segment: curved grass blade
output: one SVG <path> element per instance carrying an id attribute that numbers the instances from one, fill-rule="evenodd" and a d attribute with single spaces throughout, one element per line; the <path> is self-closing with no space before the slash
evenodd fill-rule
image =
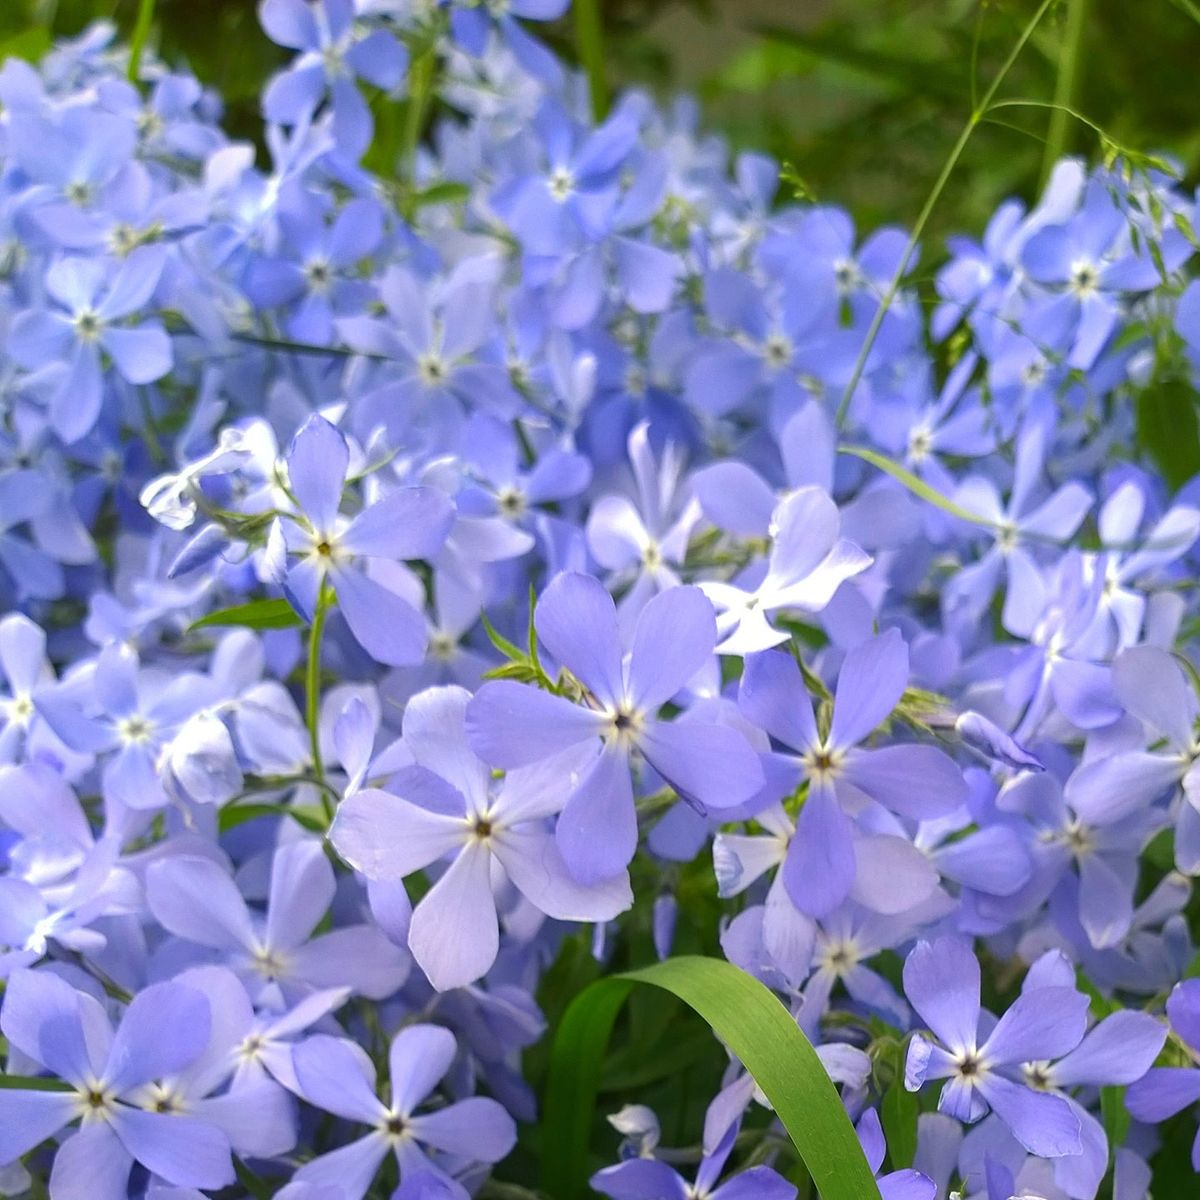
<path id="1" fill-rule="evenodd" d="M 884 455 L 865 447 L 846 445 L 839 445 L 838 452 L 862 459 L 893 477 L 912 493 L 950 515 L 967 522 L 989 528 L 997 528 L 992 521 L 957 504 L 931 486 L 911 471 Z"/>
<path id="2" fill-rule="evenodd" d="M 635 985 L 649 985 L 668 991 L 697 1012 L 751 1073 L 776 1112 L 815 1183 L 821 1200 L 880 1200 L 880 1194 L 839 1095 L 810 1043 L 780 1001 L 761 982 L 724 960 L 685 955 L 593 983 L 572 1001 L 559 1025 L 552 1051 L 543 1112 L 543 1190 L 557 1200 L 579 1200 L 586 1195 L 589 1172 L 588 1142 L 608 1041 L 622 1006 Z"/>

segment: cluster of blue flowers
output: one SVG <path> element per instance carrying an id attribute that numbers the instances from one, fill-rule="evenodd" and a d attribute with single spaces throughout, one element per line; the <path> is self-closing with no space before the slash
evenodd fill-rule
<path id="1" fill-rule="evenodd" d="M 1157 164 L 1060 162 L 1038 205 L 1005 204 L 980 241 L 953 241 L 926 313 L 903 232 L 859 236 L 839 209 L 781 199 L 778 165 L 703 135 L 694 108 L 628 94 L 595 123 L 585 88 L 522 22 L 560 17 L 567 0 L 413 4 L 400 0 L 263 0 L 263 28 L 296 57 L 263 93 L 267 163 L 221 131 L 219 99 L 192 77 L 147 60 L 134 84 L 109 28 L 0 70 L 0 673 L 0 1027 L 8 1048 L 0 1104 L 0 1194 L 79 1200 L 277 1195 L 283 1200 L 439 1199 L 476 1195 L 539 1110 L 520 1058 L 546 1032 L 537 989 L 566 942 L 582 938 L 598 961 L 627 961 L 634 918 L 667 957 L 689 916 L 675 886 L 703 876 L 721 897 L 720 949 L 787 1003 L 842 1093 L 886 1200 L 1144 1197 L 1163 1122 L 1200 1101 L 1200 988 L 1187 910 L 1200 859 L 1200 676 L 1185 654 L 1199 630 L 1200 484 L 1171 493 L 1134 428 L 1147 391 L 1177 396 L 1200 361 L 1200 285 L 1187 283 L 1195 204 Z M 664 1149 L 654 1112 L 626 1106 L 594 1189 L 621 1200 L 792 1200 L 778 1129 L 753 1078 L 733 1060 L 692 1147 Z M 885 1090 L 922 1093 L 914 1155 L 888 1153 L 878 1109 Z M 366 168 L 401 103 L 411 127 L 433 112 L 426 143 L 396 148 L 400 174 Z"/>

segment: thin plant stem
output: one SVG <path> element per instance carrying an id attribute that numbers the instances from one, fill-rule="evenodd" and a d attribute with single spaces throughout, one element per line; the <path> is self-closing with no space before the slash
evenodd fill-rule
<path id="1" fill-rule="evenodd" d="M 315 779 L 322 787 L 322 807 L 328 820 L 333 820 L 333 806 L 328 791 L 324 789 L 325 777 L 320 747 L 319 722 L 321 660 L 321 642 L 330 600 L 326 587 L 322 585 L 318 598 L 309 635 L 305 690 L 306 720 L 309 732 L 312 762 Z"/>
<path id="2" fill-rule="evenodd" d="M 408 81 L 409 98 L 405 114 L 402 148 L 401 170 L 406 184 L 405 199 L 406 215 L 410 217 L 414 209 L 416 152 L 424 126 L 427 110 L 433 93 L 437 64 L 437 51 L 435 43 L 423 50 L 413 61 Z"/>
<path id="3" fill-rule="evenodd" d="M 1087 0 L 1068 0 L 1067 14 L 1063 46 L 1060 59 L 1047 138 L 1044 151 L 1041 175 L 1043 187 L 1054 166 L 1066 148 L 1068 132 L 1068 109 L 1074 104 L 1080 81 L 1082 68 L 1082 39 L 1086 22 Z"/>
<path id="4" fill-rule="evenodd" d="M 573 7 L 578 54 L 588 80 L 590 103 L 593 117 L 598 123 L 604 119 L 609 109 L 610 98 L 605 69 L 602 19 L 598 0 L 575 0 Z"/>
<path id="5" fill-rule="evenodd" d="M 902 257 L 868 329 L 850 378 L 838 407 L 835 422 L 838 428 L 843 428 L 853 395 L 862 377 L 868 357 L 887 313 L 898 292 L 906 272 L 930 218 L 973 133 L 985 116 L 997 92 L 1037 27 L 1055 0 L 1042 0 L 980 101 L 974 108 L 960 133 L 929 194 L 914 226 Z"/>
<path id="6" fill-rule="evenodd" d="M 135 24 L 130 41 L 130 52 L 127 73 L 128 81 L 137 84 L 142 56 L 153 22 L 156 0 L 140 0 Z"/>

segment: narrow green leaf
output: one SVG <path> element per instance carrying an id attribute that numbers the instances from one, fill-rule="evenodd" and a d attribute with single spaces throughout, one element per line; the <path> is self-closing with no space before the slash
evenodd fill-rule
<path id="1" fill-rule="evenodd" d="M 619 1011 L 635 985 L 649 985 L 666 990 L 693 1008 L 751 1073 L 785 1127 L 824 1200 L 879 1200 L 880 1194 L 837 1091 L 813 1049 L 788 1011 L 765 985 L 726 961 L 700 957 L 679 957 L 639 970 L 599 980 L 578 995 L 565 1012 L 554 1040 L 543 1110 L 543 1190 L 557 1200 L 579 1200 L 586 1195 L 589 1170 L 588 1142 L 608 1044 Z"/>
<path id="2" fill-rule="evenodd" d="M 303 827 L 313 832 L 324 834 L 328 828 L 320 809 L 315 807 L 262 802 L 228 805 L 220 811 L 218 822 L 219 829 L 222 833 L 243 824 L 261 817 L 280 816 L 289 816 Z"/>
<path id="3" fill-rule="evenodd" d="M 609 91 L 607 82 L 602 19 L 599 0 L 574 0 L 575 25 L 578 55 L 588 80 L 590 100 L 593 118 L 599 123 L 607 114 L 609 106 Z"/>
<path id="4" fill-rule="evenodd" d="M 1123 1145 L 1129 1129 L 1131 1119 L 1125 1104 L 1125 1087 L 1105 1086 L 1100 1089 L 1101 1111 L 1105 1132 L 1108 1138 L 1110 1155 L 1118 1148 Z"/>
<path id="5" fill-rule="evenodd" d="M 189 625 L 189 632 L 210 627 L 239 626 L 254 629 L 282 629 L 302 626 L 304 622 L 287 601 L 281 599 L 265 599 L 227 608 L 210 613 Z"/>
<path id="6" fill-rule="evenodd" d="M 481 622 L 488 637 L 496 649 L 510 661 L 516 663 L 524 663 L 528 661 L 526 653 L 498 632 L 485 614 L 481 614 Z"/>
<path id="7" fill-rule="evenodd" d="M 44 1077 L 34 1077 L 19 1075 L 0 1075 L 0 1089 L 5 1089 L 35 1091 L 70 1092 L 74 1090 L 72 1086 L 59 1079 Z"/>
<path id="8" fill-rule="evenodd" d="M 893 477 L 912 493 L 950 515 L 970 523 L 991 528 L 993 524 L 984 517 L 961 507 L 906 468 L 884 455 L 865 447 L 840 445 L 837 452 L 862 459 Z"/>
<path id="9" fill-rule="evenodd" d="M 1184 379 L 1162 381 L 1152 385 L 1139 394 L 1136 405 L 1136 427 L 1138 440 L 1162 471 L 1169 488 L 1174 492 L 1200 471 L 1200 423 L 1197 418 L 1197 394 Z"/>
<path id="10" fill-rule="evenodd" d="M 910 1168 L 916 1154 L 920 1105 L 917 1093 L 908 1091 L 904 1086 L 903 1071 L 903 1057 L 901 1055 L 900 1072 L 885 1092 L 880 1109 L 880 1115 L 887 1142 L 888 1151 L 893 1169 L 898 1170 Z"/>
<path id="11" fill-rule="evenodd" d="M 142 56 L 151 31 L 154 15 L 156 0 L 140 0 L 135 26 L 130 41 L 130 52 L 127 73 L 128 79 L 135 84 L 138 80 Z"/>
<path id="12" fill-rule="evenodd" d="M 425 206 L 442 203 L 458 203 L 465 202 L 470 196 L 470 190 L 466 184 L 450 181 L 444 181 L 429 186 L 416 193 L 413 198 L 412 202 L 414 209 L 419 209 Z"/>

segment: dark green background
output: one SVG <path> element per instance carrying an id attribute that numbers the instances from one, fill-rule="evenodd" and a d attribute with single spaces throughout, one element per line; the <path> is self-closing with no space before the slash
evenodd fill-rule
<path id="1" fill-rule="evenodd" d="M 984 88 L 1036 7 L 1035 0 L 603 0 L 606 58 L 613 82 L 650 85 L 664 97 L 681 90 L 701 96 L 708 124 L 742 147 L 762 148 L 789 163 L 814 198 L 847 205 L 865 228 L 888 222 L 911 224 L 971 104 L 973 63 L 977 85 Z M 1121 145 L 1145 152 L 1167 152 L 1180 160 L 1190 181 L 1200 167 L 1200 109 L 1196 85 L 1200 51 L 1200 7 L 1195 0 L 1060 0 L 1047 16 L 1003 88 L 1002 96 L 1047 101 L 1054 99 L 1071 36 L 1071 5 L 1082 4 L 1072 103 Z M 255 136 L 258 89 L 285 55 L 258 30 L 253 0 L 157 0 L 153 38 L 169 61 L 183 61 L 227 98 L 230 129 L 243 136 Z M 932 249 L 949 230 L 979 231 L 997 202 L 1008 194 L 1035 195 L 1045 167 L 1049 110 L 1007 109 L 978 130 L 931 223 Z M 97 17 L 112 17 L 127 34 L 136 19 L 137 0 L 4 0 L 0 5 L 0 40 L 32 57 L 50 32 L 72 34 Z M 1068 119 L 1061 148 L 1100 157 L 1102 140 L 1085 126 Z M 570 18 L 549 30 L 549 39 L 566 55 L 574 53 Z"/>

